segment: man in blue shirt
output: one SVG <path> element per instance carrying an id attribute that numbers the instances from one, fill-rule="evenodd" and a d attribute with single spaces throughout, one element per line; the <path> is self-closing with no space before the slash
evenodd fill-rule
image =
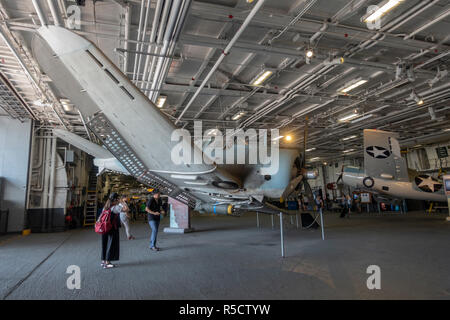
<path id="1" fill-rule="evenodd" d="M 151 195 L 148 200 L 146 205 L 146 209 L 145 209 L 148 214 L 148 218 L 149 224 L 152 230 L 150 242 L 150 249 L 154 251 L 158 251 L 161 249 L 156 246 L 156 242 L 158 230 L 160 222 L 160 214 L 165 212 L 162 208 L 162 202 L 160 197 L 160 193 L 158 189 L 154 189 L 152 197 Z"/>

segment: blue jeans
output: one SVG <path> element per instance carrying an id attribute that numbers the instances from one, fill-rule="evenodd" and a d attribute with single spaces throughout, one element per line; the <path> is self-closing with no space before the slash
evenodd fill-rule
<path id="1" fill-rule="evenodd" d="M 150 248 L 152 248 L 156 246 L 156 242 L 158 230 L 160 222 L 161 221 L 149 220 L 149 224 L 152 230 L 152 232 L 150 240 Z"/>

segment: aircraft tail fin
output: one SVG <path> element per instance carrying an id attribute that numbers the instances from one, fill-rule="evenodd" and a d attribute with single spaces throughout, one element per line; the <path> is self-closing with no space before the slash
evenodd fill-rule
<path id="1" fill-rule="evenodd" d="M 376 178 L 390 179 L 400 181 L 409 181 L 406 163 L 405 159 L 401 155 L 400 146 L 398 140 L 398 134 L 391 132 L 369 129 L 364 129 L 364 166 L 366 175 Z"/>

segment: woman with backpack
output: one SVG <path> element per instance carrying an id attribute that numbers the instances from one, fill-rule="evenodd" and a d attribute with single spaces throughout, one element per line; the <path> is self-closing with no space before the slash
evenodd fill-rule
<path id="1" fill-rule="evenodd" d="M 119 204 L 119 195 L 113 191 L 106 202 L 99 220 L 101 220 L 103 215 L 110 215 L 111 228 L 108 232 L 102 233 L 102 248 L 101 259 L 102 259 L 101 266 L 105 269 L 112 268 L 116 266 L 110 262 L 119 260 L 119 246 L 120 244 L 119 239 L 120 217 L 121 207 L 117 204 Z"/>

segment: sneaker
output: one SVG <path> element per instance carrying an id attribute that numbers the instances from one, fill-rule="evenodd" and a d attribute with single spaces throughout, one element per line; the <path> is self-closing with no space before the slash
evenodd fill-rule
<path id="1" fill-rule="evenodd" d="M 159 248 L 155 247 L 154 247 L 149 248 L 153 251 L 159 251 Z"/>
<path id="2" fill-rule="evenodd" d="M 114 268 L 115 266 L 116 265 L 110 263 L 108 264 L 104 264 L 103 268 L 105 269 L 110 268 Z"/>

